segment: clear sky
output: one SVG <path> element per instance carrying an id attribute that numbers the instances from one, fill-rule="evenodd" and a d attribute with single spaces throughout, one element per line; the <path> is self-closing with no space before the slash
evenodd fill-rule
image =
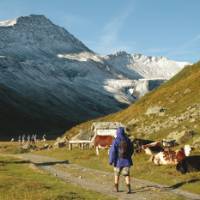
<path id="1" fill-rule="evenodd" d="M 43 14 L 50 19 L 56 24 L 65 28 L 79 39 L 95 52 L 102 54 L 106 54 L 113 53 L 120 50 L 124 50 L 130 53 L 141 53 L 147 55 L 165 56 L 172 59 L 179 60 L 183 60 L 193 62 L 200 60 L 200 0 L 0 0 L 0 20 L 10 19 L 31 14 Z"/>

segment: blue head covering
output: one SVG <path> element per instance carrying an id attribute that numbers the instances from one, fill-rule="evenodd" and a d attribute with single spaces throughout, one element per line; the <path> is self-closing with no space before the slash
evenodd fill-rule
<path id="1" fill-rule="evenodd" d="M 123 127 L 119 127 L 117 130 L 117 138 L 120 138 L 121 139 L 125 137 L 125 132 Z"/>
<path id="2" fill-rule="evenodd" d="M 117 143 L 118 143 L 123 139 L 127 141 L 128 139 L 127 134 L 126 136 L 124 127 L 119 127 L 117 130 L 116 144 Z"/>

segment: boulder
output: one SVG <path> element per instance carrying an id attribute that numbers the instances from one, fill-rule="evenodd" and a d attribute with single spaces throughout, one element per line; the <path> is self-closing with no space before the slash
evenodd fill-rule
<path id="1" fill-rule="evenodd" d="M 68 140 L 66 136 L 62 137 L 64 138 L 59 137 L 57 138 L 55 143 L 53 145 L 54 148 L 60 148 L 66 146 L 69 140 Z"/>
<path id="2" fill-rule="evenodd" d="M 31 147 L 30 143 L 25 143 L 21 148 L 24 150 L 29 150 Z"/>
<path id="3" fill-rule="evenodd" d="M 138 123 L 139 121 L 140 120 L 134 118 L 128 122 L 128 125 L 134 125 Z"/>
<path id="4" fill-rule="evenodd" d="M 194 118 L 193 118 L 189 120 L 191 121 L 189 122 L 193 123 L 197 120 Z"/>
<path id="5" fill-rule="evenodd" d="M 193 141 L 192 145 L 193 145 L 195 149 L 200 149 L 200 136 L 196 137 Z"/>
<path id="6" fill-rule="evenodd" d="M 165 113 L 166 109 L 160 106 L 159 106 L 155 105 L 157 106 L 152 106 L 148 108 L 145 114 L 148 115 L 156 114 Z"/>
<path id="7" fill-rule="evenodd" d="M 191 90 L 192 89 L 188 88 L 184 90 L 184 94 L 187 94 L 191 92 Z"/>
<path id="8" fill-rule="evenodd" d="M 31 142 L 27 142 L 21 146 L 22 153 L 23 152 L 27 152 L 32 151 L 37 149 L 37 146 L 34 144 L 29 143 Z"/>
<path id="9" fill-rule="evenodd" d="M 176 141 L 178 144 L 182 144 L 186 142 L 192 138 L 193 138 L 193 137 L 195 134 L 196 133 L 192 130 L 184 130 L 180 132 L 176 131 L 170 133 L 167 137 L 167 139 L 171 139 L 176 140 Z"/>

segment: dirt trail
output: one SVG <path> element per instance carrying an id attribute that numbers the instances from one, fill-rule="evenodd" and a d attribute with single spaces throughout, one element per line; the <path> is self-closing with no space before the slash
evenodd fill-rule
<path id="1" fill-rule="evenodd" d="M 65 181 L 82 187 L 88 189 L 105 194 L 111 196 L 119 198 L 117 199 L 128 200 L 130 199 L 135 200 L 151 200 L 160 199 L 165 200 L 170 199 L 172 200 L 177 198 L 182 199 L 200 200 L 200 195 L 198 195 L 183 191 L 179 189 L 173 189 L 163 185 L 161 185 L 144 180 L 140 180 L 138 179 L 132 178 L 132 184 L 133 193 L 129 194 L 126 194 L 126 188 L 123 180 L 121 180 L 120 189 L 119 193 L 113 192 L 113 175 L 112 173 L 86 168 L 76 164 L 70 164 L 65 161 L 55 159 L 49 157 L 31 154 L 21 154 L 20 158 L 27 160 L 29 160 L 33 163 L 39 168 L 47 171 L 51 174 Z"/>

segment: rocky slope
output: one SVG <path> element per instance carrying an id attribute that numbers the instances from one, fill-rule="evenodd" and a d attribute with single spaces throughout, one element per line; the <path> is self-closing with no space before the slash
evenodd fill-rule
<path id="1" fill-rule="evenodd" d="M 149 91 L 160 85 L 164 80 L 170 77 L 156 73 L 155 77 L 153 74 L 159 63 L 150 69 L 150 65 L 145 65 L 146 61 L 143 60 L 134 67 L 129 68 L 129 63 L 124 62 L 120 55 L 118 61 L 111 56 L 106 57 L 95 54 L 80 41 L 64 29 L 55 25 L 45 17 L 41 15 L 32 15 L 25 17 L 20 17 L 14 20 L 0 22 L 0 122 L 0 131 L 1 137 L 25 132 L 41 132 L 48 131 L 54 133 L 58 133 L 80 122 L 117 111 L 125 107 Z M 175 64 L 169 68 L 174 72 L 169 75 L 173 75 L 178 71 Z M 139 71 L 141 65 L 143 70 L 147 67 L 148 69 L 144 74 Z M 165 68 L 166 66 L 161 63 L 159 68 Z M 182 68 L 187 63 L 181 63 Z"/>
<path id="2" fill-rule="evenodd" d="M 130 106 L 126 109 L 118 113 L 109 115 L 103 118 L 97 119 L 93 121 L 115 121 L 124 123 L 129 128 L 130 134 L 136 137 L 154 139 L 164 139 L 162 138 L 175 139 L 179 144 L 188 143 L 192 143 L 195 147 L 200 149 L 200 76 L 200 62 L 186 67 L 174 77 L 152 92 L 147 94 L 134 104 Z M 91 126 L 92 121 L 78 125 L 65 133 L 68 135 L 75 135 L 81 131 L 84 132 L 88 132 Z"/>

